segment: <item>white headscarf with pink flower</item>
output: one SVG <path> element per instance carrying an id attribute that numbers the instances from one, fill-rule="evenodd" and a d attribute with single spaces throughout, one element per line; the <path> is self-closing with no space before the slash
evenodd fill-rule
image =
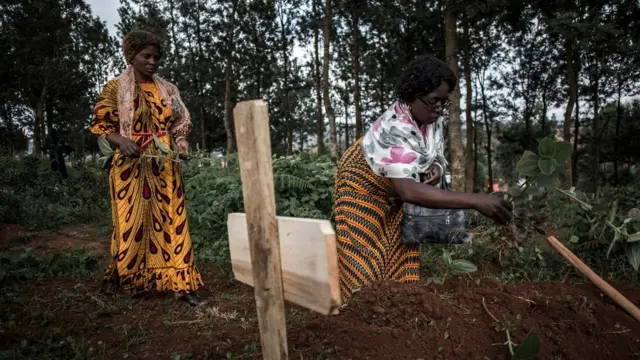
<path id="1" fill-rule="evenodd" d="M 442 118 L 433 123 L 420 127 L 413 118 L 407 105 L 398 101 L 391 105 L 375 122 L 365 135 L 362 142 L 362 149 L 369 165 L 376 174 L 390 178 L 409 178 L 419 182 L 421 174 L 426 174 L 436 160 L 444 167 L 447 163 L 444 154 L 444 139 Z"/>

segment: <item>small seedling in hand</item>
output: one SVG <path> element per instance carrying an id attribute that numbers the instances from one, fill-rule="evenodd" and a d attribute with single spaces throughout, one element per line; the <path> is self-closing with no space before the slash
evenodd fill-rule
<path id="1" fill-rule="evenodd" d="M 161 155 L 153 155 L 143 152 L 138 159 L 126 158 L 125 162 L 130 163 L 145 158 L 157 161 L 159 167 L 161 171 L 163 170 L 167 159 L 174 162 L 187 161 L 191 159 L 189 154 L 185 152 L 181 152 L 178 148 L 176 144 L 172 142 L 171 148 L 164 143 L 155 135 L 153 135 L 153 140 L 156 147 Z M 102 160 L 105 160 L 112 156 L 115 152 L 107 140 L 101 137 L 98 140 L 98 145 L 100 150 L 103 155 Z"/>

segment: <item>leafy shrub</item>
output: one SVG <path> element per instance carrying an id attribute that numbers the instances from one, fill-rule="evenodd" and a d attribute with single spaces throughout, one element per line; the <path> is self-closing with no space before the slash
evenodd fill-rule
<path id="1" fill-rule="evenodd" d="M 98 269 L 100 264 L 96 257 L 81 250 L 74 250 L 63 253 L 55 253 L 43 256 L 34 254 L 28 249 L 21 249 L 23 250 L 8 252 L 0 252 L 0 286 L 4 286 L 19 281 L 48 278 L 58 276 L 84 276 L 89 275 Z"/>
<path id="2" fill-rule="evenodd" d="M 109 191 L 106 172 L 95 164 L 91 164 L 80 168 L 69 168 L 69 177 L 65 184 L 60 184 L 57 175 L 50 170 L 48 159 L 31 156 L 18 157 L 8 156 L 0 156 L 0 166 L 3 170 L 3 175 L 0 179 L 0 222 L 21 224 L 36 228 L 48 229 L 70 224 L 80 223 L 107 224 L 111 222 L 109 206 Z"/>
<path id="3" fill-rule="evenodd" d="M 190 227 L 195 249 L 199 257 L 221 265 L 229 264 L 229 251 L 226 221 L 229 213 L 244 212 L 241 177 L 237 157 L 234 155 L 227 158 L 227 167 L 222 167 L 218 162 L 202 161 L 195 161 L 183 167 L 186 186 Z M 273 166 L 277 215 L 325 219 L 331 219 L 333 204 L 333 188 L 335 165 L 330 158 L 313 154 L 302 153 L 298 155 L 283 157 L 274 157 Z M 258 177 L 253 181 L 262 181 Z"/>

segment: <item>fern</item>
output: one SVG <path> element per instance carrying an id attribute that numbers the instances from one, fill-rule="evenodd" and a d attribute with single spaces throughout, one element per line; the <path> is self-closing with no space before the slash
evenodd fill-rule
<path id="1" fill-rule="evenodd" d="M 274 180 L 275 186 L 280 190 L 308 190 L 313 188 L 310 182 L 306 180 L 296 176 L 288 174 L 274 174 Z"/>

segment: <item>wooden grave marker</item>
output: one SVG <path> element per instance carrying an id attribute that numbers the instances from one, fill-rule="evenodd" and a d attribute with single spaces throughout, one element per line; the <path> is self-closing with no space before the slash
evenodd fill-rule
<path id="1" fill-rule="evenodd" d="M 284 306 L 282 277 L 277 222 L 275 212 L 275 202 L 267 105 L 262 101 L 257 100 L 238 103 L 234 110 L 234 118 L 246 218 L 246 222 L 253 277 L 255 295 L 263 358 L 271 360 L 288 359 L 288 350 Z"/>
<path id="2" fill-rule="evenodd" d="M 336 241 L 332 225 L 328 220 L 276 217 L 274 186 L 268 113 L 267 105 L 260 99 L 238 103 L 234 109 L 234 119 L 243 191 L 245 213 L 228 214 L 228 231 L 232 265 L 236 279 L 254 287 L 262 349 L 264 359 L 288 359 L 284 299 L 323 314 L 337 314 L 340 304 Z"/>

